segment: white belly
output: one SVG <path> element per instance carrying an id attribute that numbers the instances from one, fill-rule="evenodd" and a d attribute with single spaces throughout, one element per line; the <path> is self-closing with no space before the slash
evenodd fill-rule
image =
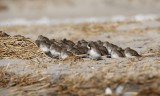
<path id="1" fill-rule="evenodd" d="M 111 47 L 107 47 L 108 52 L 110 55 L 112 50 Z"/>
<path id="2" fill-rule="evenodd" d="M 116 54 L 112 54 L 111 57 L 112 58 L 121 58 Z"/>
<path id="3" fill-rule="evenodd" d="M 90 50 L 89 51 L 90 58 L 95 59 L 97 59 L 101 57 L 101 55 L 96 52 L 96 51 L 92 49 Z"/>
<path id="4" fill-rule="evenodd" d="M 125 52 L 125 57 L 130 58 L 134 58 L 135 56 L 130 55 L 132 54 L 126 53 Z"/>
<path id="5" fill-rule="evenodd" d="M 45 52 L 49 52 L 51 50 L 45 46 L 40 46 L 40 49 Z"/>
<path id="6" fill-rule="evenodd" d="M 50 49 L 51 54 L 54 56 L 59 56 L 60 54 L 61 53 L 57 51 L 52 49 L 51 51 Z"/>

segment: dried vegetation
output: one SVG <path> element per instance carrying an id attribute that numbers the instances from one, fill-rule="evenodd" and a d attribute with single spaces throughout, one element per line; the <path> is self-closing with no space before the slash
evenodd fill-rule
<path id="1" fill-rule="evenodd" d="M 30 96 L 33 95 L 64 96 L 94 96 L 96 95 L 101 96 L 105 96 L 105 89 L 110 88 L 113 92 L 112 96 L 116 95 L 115 89 L 119 86 L 122 86 L 124 89 L 121 96 L 160 96 L 160 83 L 159 66 L 160 62 L 159 55 L 159 50 L 152 49 L 154 56 L 146 57 L 142 58 L 141 60 L 137 59 L 112 60 L 110 59 L 99 61 L 95 61 L 76 58 L 72 58 L 72 57 L 62 61 L 60 60 L 52 60 L 45 55 L 35 44 L 31 39 L 21 36 L 10 36 L 4 33 L 5 32 L 0 32 L 0 58 L 3 59 L 10 58 L 8 59 L 16 58 L 24 60 L 31 60 L 30 64 L 28 65 L 35 69 L 35 72 L 34 74 L 27 73 L 21 74 L 8 71 L 8 66 L 0 66 L 0 88 L 7 88 L 8 95 Z M 64 25 L 54 26 L 54 28 L 50 27 L 43 26 L 41 31 L 46 29 L 47 32 L 55 30 L 63 31 L 66 30 L 67 32 L 72 31 L 76 31 L 75 36 L 70 36 L 73 40 L 78 38 L 76 36 L 79 32 L 83 32 L 84 34 L 80 33 L 80 34 L 89 36 L 98 34 L 101 32 L 107 32 L 111 31 L 113 32 L 117 32 L 117 27 L 120 25 L 132 23 L 138 23 L 136 22 L 132 22 L 126 21 L 128 22 L 102 23 L 91 23 Z M 36 72 L 36 71 L 43 71 L 43 70 L 53 66 L 56 64 L 61 64 L 61 66 L 69 65 L 68 69 L 62 69 L 62 71 L 68 70 L 71 71 L 68 75 L 66 74 L 61 74 L 57 76 L 54 74 L 44 74 Z M 39 27 L 33 26 L 35 27 L 31 27 L 29 31 L 23 30 L 24 29 L 30 28 L 26 26 L 24 27 L 20 26 L 16 27 L 11 26 L 7 31 L 16 30 L 20 35 L 22 31 L 25 34 L 30 31 L 36 30 L 35 34 L 39 35 L 36 33 Z M 159 28 L 145 28 L 143 29 L 137 29 L 129 30 L 136 34 L 142 32 L 146 30 L 154 30 L 159 31 Z M 87 66 L 81 71 L 76 73 L 76 71 L 81 69 L 83 66 Z M 86 70 L 90 70 L 90 73 L 86 73 Z M 13 65 L 9 65 L 10 69 L 11 69 Z M 129 33 L 129 31 L 123 31 L 125 32 Z M 27 64 L 23 65 L 26 66 Z"/>

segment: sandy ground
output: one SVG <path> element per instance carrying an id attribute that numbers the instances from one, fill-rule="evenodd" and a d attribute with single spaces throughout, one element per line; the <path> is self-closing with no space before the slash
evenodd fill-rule
<path id="1" fill-rule="evenodd" d="M 1 93 L 5 94 L 5 91 L 9 95 L 44 95 L 48 94 L 49 95 L 54 96 L 54 94 L 59 95 L 81 95 L 85 96 L 89 94 L 92 96 L 98 95 L 103 96 L 105 95 L 105 88 L 109 86 L 114 89 L 116 86 L 121 85 L 125 87 L 124 96 L 136 96 L 136 94 L 142 95 L 143 94 L 153 94 L 156 96 L 158 96 L 160 91 L 159 83 L 160 77 L 159 78 L 160 68 L 160 43 L 159 45 L 160 39 L 160 22 L 157 18 L 156 20 L 148 20 L 139 22 L 135 21 L 108 22 L 98 23 L 63 24 L 64 25 L 40 25 L 22 26 L 18 25 L 12 26 L 0 26 L 0 30 L 1 29 L 12 36 L 12 37 L 0 37 L 1 45 L 1 58 L 0 62 L 2 71 L 1 79 L 0 79 L 2 83 L 0 85 L 3 86 L 0 92 Z M 66 60 L 55 60 L 48 57 L 34 44 L 34 41 L 40 33 L 50 38 L 60 39 L 65 38 L 75 41 L 75 42 L 80 39 L 93 40 L 93 41 L 97 40 L 108 41 L 124 48 L 128 46 L 138 51 L 143 57 L 139 58 L 130 59 L 126 58 L 115 59 L 109 58 L 104 58 L 103 60 L 97 61 L 85 58 L 86 59 L 74 58 L 70 58 Z M 13 37 L 15 35 L 22 35 L 26 37 Z"/>
<path id="2" fill-rule="evenodd" d="M 81 0 L 33 0 L 31 3 L 30 0 L 0 0 L 0 30 L 10 35 L 9 37 L 0 36 L 0 94 L 3 96 L 106 96 L 105 91 L 107 87 L 113 91 L 112 96 L 117 96 L 115 90 L 119 88 L 124 88 L 122 96 L 160 96 L 160 21 L 159 12 L 160 0 L 85 0 L 85 2 Z M 38 48 L 34 42 L 37 38 L 38 35 L 44 35 L 51 39 L 53 38 L 58 40 L 66 38 L 74 41 L 75 42 L 81 39 L 96 41 L 96 40 L 107 41 L 123 48 L 130 47 L 134 49 L 143 56 L 140 58 L 131 58 L 133 59 L 125 58 L 116 59 L 108 58 L 103 58 L 103 60 L 96 61 L 88 58 L 77 58 L 73 57 L 65 60 L 58 60 L 48 57 Z M 145 14 L 152 14 L 155 16 L 149 16 Z M 25 37 L 20 36 L 16 37 L 13 35 L 21 35 Z M 129 19 L 131 15 L 135 18 Z M 40 19 L 44 17 L 48 17 L 44 19 Z M 123 17 L 124 16 L 128 17 L 128 19 Z M 138 14 L 144 14 L 142 15 L 137 15 Z M 88 18 L 93 17 L 95 18 Z"/>

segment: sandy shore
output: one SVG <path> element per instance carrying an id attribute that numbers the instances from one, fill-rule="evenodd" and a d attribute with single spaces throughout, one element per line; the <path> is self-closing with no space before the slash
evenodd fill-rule
<path id="1" fill-rule="evenodd" d="M 47 94 L 51 96 L 54 94 L 59 95 L 81 95 L 85 96 L 92 93 L 92 96 L 97 95 L 105 96 L 105 88 L 110 85 L 113 90 L 116 86 L 121 85 L 125 88 L 124 94 L 131 94 L 129 96 L 140 96 L 143 94 L 155 94 L 155 96 L 160 92 L 159 88 L 160 58 L 160 44 L 159 46 L 160 38 L 160 23 L 158 19 L 155 20 L 133 21 L 110 22 L 88 23 L 53 25 L 21 25 L 7 26 L 0 26 L 0 30 L 1 29 L 12 36 L 17 35 L 22 35 L 28 38 L 18 37 L 0 37 L 1 45 L 1 58 L 0 62 L 1 66 L 1 81 L 0 85 L 4 88 L 0 90 L 0 92 L 4 94 L 5 92 L 10 93 L 7 95 L 34 95 Z M 67 60 L 58 60 L 52 59 L 46 56 L 34 43 L 34 41 L 40 34 L 44 35 L 50 38 L 60 39 L 67 38 L 71 40 L 76 41 L 80 39 L 93 40 L 93 41 L 97 40 L 108 41 L 119 46 L 123 48 L 128 47 L 128 46 L 138 51 L 143 57 L 138 59 L 139 58 L 131 59 L 123 58 L 119 59 L 105 58 L 99 61 L 95 61 L 90 59 L 71 58 Z M 4 79 L 6 78 L 12 78 L 10 79 Z M 151 91 L 151 89 L 155 91 Z"/>
<path id="2" fill-rule="evenodd" d="M 159 12 L 160 0 L 84 0 L 86 1 L 78 0 L 33 0 L 32 2 L 29 0 L 0 0 L 0 30 L 10 35 L 9 37 L 2 36 L 0 35 L 0 94 L 4 96 L 78 96 L 106 96 L 106 89 L 111 89 L 113 93 L 112 96 L 116 96 L 117 89 L 124 94 L 120 96 L 160 96 L 160 37 L 160 21 Z M 122 58 L 116 59 L 103 57 L 103 60 L 96 61 L 88 58 L 78 58 L 74 57 L 63 60 L 54 59 L 47 56 L 38 48 L 34 42 L 37 38 L 38 35 L 42 35 L 46 36 L 50 39 L 54 38 L 54 39 L 58 40 L 66 38 L 75 42 L 81 39 L 96 41 L 96 40 L 107 41 L 123 48 L 130 47 L 136 50 L 143 57 L 139 58 Z M 22 35 L 17 37 L 13 35 Z"/>

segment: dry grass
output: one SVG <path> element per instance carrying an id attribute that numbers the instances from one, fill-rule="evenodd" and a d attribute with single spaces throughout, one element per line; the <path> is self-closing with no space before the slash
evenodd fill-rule
<path id="1" fill-rule="evenodd" d="M 89 77 L 91 78 L 86 79 L 81 76 L 76 76 L 73 78 L 71 78 L 67 76 L 61 76 L 56 82 L 52 82 L 51 78 L 53 76 L 49 75 L 44 76 L 36 74 L 32 75 L 31 74 L 19 75 L 15 75 L 17 74 L 7 72 L 5 69 L 1 67 L 0 84 L 1 87 L 8 87 L 12 95 L 26 95 L 47 94 L 50 96 L 57 95 L 73 96 L 74 95 L 89 96 L 87 95 L 93 96 L 97 95 L 104 96 L 104 91 L 107 86 L 110 86 L 111 90 L 115 88 L 119 85 L 124 86 L 125 90 L 124 93 L 130 92 L 131 91 L 126 89 L 132 89 L 137 90 L 136 92 L 137 96 L 147 95 L 148 96 L 159 96 L 160 92 L 159 84 L 160 75 L 157 73 L 148 76 L 148 73 L 135 74 L 116 76 L 112 78 L 108 78 L 107 76 L 102 73 L 97 73 L 93 76 Z M 134 95 L 129 95 L 132 96 L 136 96 Z"/>
<path id="2" fill-rule="evenodd" d="M 15 58 L 22 59 L 26 59 L 30 61 L 30 64 L 18 65 L 8 65 L 0 68 L 0 87 L 5 88 L 10 95 L 28 96 L 35 95 L 41 95 L 56 96 L 54 95 L 63 96 L 93 96 L 97 95 L 101 96 L 105 96 L 105 90 L 107 86 L 114 90 L 118 85 L 125 86 L 124 94 L 130 94 L 129 96 L 160 96 L 160 79 L 159 70 L 160 58 L 159 49 L 153 47 L 153 49 L 149 51 L 152 55 L 148 56 L 138 59 L 126 59 L 128 58 L 120 59 L 107 59 L 100 61 L 96 61 L 88 59 L 85 59 L 74 57 L 69 58 L 65 60 L 55 60 L 47 57 L 35 44 L 31 39 L 19 36 L 15 37 L 11 36 L 1 36 L 0 39 L 0 47 L 0 58 L 3 59 L 7 58 L 10 59 Z M 159 27 L 154 28 L 150 27 L 146 28 L 137 28 L 121 32 L 123 30 L 117 30 L 118 26 L 130 24 L 135 23 L 141 23 L 139 22 L 124 21 L 126 22 L 114 22 L 92 23 L 73 24 L 50 26 L 52 25 L 46 26 L 41 25 L 37 26 L 11 26 L 6 29 L 1 26 L 2 29 L 6 30 L 9 34 L 13 32 L 18 32 L 15 34 L 33 34 L 36 36 L 43 31 L 42 35 L 43 34 L 48 33 L 53 36 L 51 33 L 61 32 L 62 33 L 67 33 L 67 38 L 71 38 L 72 40 L 76 40 L 80 38 L 79 35 L 88 37 L 91 36 L 99 36 L 97 35 L 104 32 L 108 32 L 112 33 L 112 36 L 117 35 L 124 35 L 128 34 L 131 36 L 137 36 L 140 34 L 145 34 L 145 31 L 159 31 Z M 8 70 L 16 67 L 20 69 L 20 66 L 29 67 L 34 70 L 30 73 L 14 73 Z M 49 73 L 46 72 L 50 67 L 54 69 L 54 65 L 58 65 L 63 67 L 58 67 L 56 71 Z M 55 75 L 54 72 L 56 73 L 60 70 L 66 72 L 70 72 L 67 74 L 58 74 L 58 76 Z M 144 53 L 148 53 L 145 50 Z M 75 34 L 70 34 L 72 32 Z M 153 42 L 152 40 L 152 43 L 157 44 Z M 123 43 L 127 44 L 128 42 Z"/>
<path id="3" fill-rule="evenodd" d="M 108 32 L 118 32 L 117 27 L 121 25 L 130 24 L 139 23 L 141 22 L 131 21 L 125 21 L 121 22 L 123 21 L 119 22 L 110 22 L 92 23 L 87 23 L 73 24 L 69 24 L 51 25 L 27 25 L 29 26 L 22 25 L 4 26 L 0 26 L 1 29 L 9 34 L 13 35 L 18 34 L 29 37 L 33 39 L 36 39 L 37 37 L 37 35 L 42 35 L 46 36 L 50 38 L 60 39 L 67 38 L 72 40 L 76 40 L 82 38 L 86 38 L 101 34 L 101 33 Z M 47 34 L 50 33 L 49 35 Z"/>
<path id="4" fill-rule="evenodd" d="M 1 48 L 0 46 L 0 58 L 14 58 L 27 59 L 31 59 L 36 57 L 40 57 L 44 56 L 44 55 L 35 44 L 32 40 L 31 42 L 31 39 L 22 37 L 0 37 L 0 42 L 4 42 L 0 44 Z"/>
<path id="5" fill-rule="evenodd" d="M 15 74 L 16 73 L 8 72 L 7 71 L 5 67 L 0 67 L 1 71 L 0 69 L 0 87 L 9 87 L 19 85 L 24 86 L 22 85 L 27 85 L 32 84 L 36 81 L 37 82 L 35 79 L 30 77 L 31 76 L 27 74 L 27 75 L 20 76 Z"/>

